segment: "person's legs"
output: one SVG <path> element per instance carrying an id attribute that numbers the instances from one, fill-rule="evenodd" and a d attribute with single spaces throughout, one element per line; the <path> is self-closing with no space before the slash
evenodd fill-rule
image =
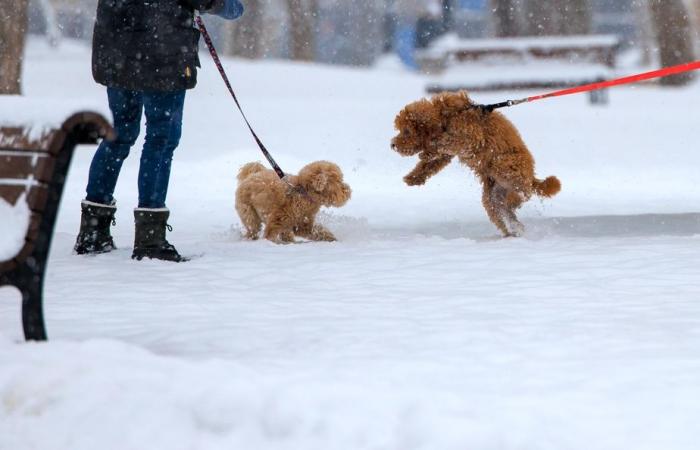
<path id="1" fill-rule="evenodd" d="M 113 194 L 124 159 L 127 157 L 139 134 L 143 107 L 142 93 L 108 87 L 107 91 L 110 109 L 112 113 L 117 137 L 114 141 L 102 141 L 93 158 L 90 168 L 88 184 L 86 190 L 87 194 L 86 201 L 99 204 L 110 205 L 114 203 Z"/>
<path id="2" fill-rule="evenodd" d="M 146 117 L 146 139 L 141 158 L 138 181 L 139 193 L 139 208 L 164 208 L 168 189 L 172 159 L 174 151 L 178 145 L 181 135 L 185 91 L 163 93 L 157 92 L 144 93 L 144 105 Z"/>
<path id="3" fill-rule="evenodd" d="M 81 204 L 81 218 L 80 229 L 73 249 L 79 255 L 105 253 L 116 249 L 111 233 L 110 227 L 115 221 L 116 206 L 113 194 L 123 162 L 138 136 L 143 105 L 140 92 L 136 92 L 112 88 L 107 88 L 110 109 L 112 113 L 117 137 L 113 142 L 105 140 L 101 143 L 92 160 L 86 192 L 86 197 Z"/>
<path id="4" fill-rule="evenodd" d="M 135 224 L 135 242 L 132 258 L 139 260 L 147 258 L 178 262 L 187 261 L 178 252 L 175 247 L 166 240 L 166 231 L 168 227 L 169 210 L 165 206 L 173 154 L 180 141 L 185 91 L 168 93 L 158 93 L 150 92 L 144 94 L 144 106 L 146 117 L 146 139 L 141 158 L 138 183 L 139 189 L 139 206 L 134 210 Z"/>
<path id="5" fill-rule="evenodd" d="M 402 20 L 396 25 L 395 36 L 395 46 L 397 54 L 405 66 L 413 70 L 418 70 L 419 68 L 414 56 L 417 38 L 416 22 Z"/>

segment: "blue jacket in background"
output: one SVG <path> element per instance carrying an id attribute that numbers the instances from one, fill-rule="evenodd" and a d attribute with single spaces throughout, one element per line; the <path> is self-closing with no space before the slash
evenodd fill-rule
<path id="1" fill-rule="evenodd" d="M 216 0 L 213 8 L 208 12 L 223 18 L 227 20 L 233 20 L 238 18 L 243 15 L 244 9 L 244 5 L 238 0 Z"/>

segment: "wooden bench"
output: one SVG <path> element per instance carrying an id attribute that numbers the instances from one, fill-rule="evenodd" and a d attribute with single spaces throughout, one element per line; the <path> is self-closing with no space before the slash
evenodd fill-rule
<path id="1" fill-rule="evenodd" d="M 0 198 L 16 209 L 19 201 L 25 201 L 30 216 L 24 242 L 18 252 L 8 260 L 0 261 L 0 285 L 12 285 L 20 291 L 22 296 L 22 320 L 25 340 L 47 340 L 43 314 L 43 283 L 54 228 L 66 178 L 75 147 L 79 144 L 96 144 L 100 138 L 112 139 L 114 135 L 113 129 L 103 116 L 89 112 L 81 112 L 71 116 L 58 128 L 42 131 L 37 134 L 25 127 L 11 126 L 0 127 Z"/>
<path id="2" fill-rule="evenodd" d="M 460 91 L 475 92 L 487 92 L 510 91 L 524 90 L 545 92 L 546 91 L 570 88 L 604 81 L 609 77 L 595 76 L 590 77 L 585 77 L 564 79 L 496 80 L 492 82 L 482 83 L 431 83 L 426 86 L 426 92 L 430 94 L 435 94 L 443 92 L 456 92 Z M 609 96 L 607 88 L 588 92 L 589 103 L 595 105 L 605 105 L 609 103 Z"/>
<path id="3" fill-rule="evenodd" d="M 619 39 L 613 35 L 585 35 L 581 36 L 561 36 L 521 37 L 490 39 L 473 39 L 457 40 L 448 38 L 435 44 L 431 52 L 446 61 L 460 62 L 509 59 L 521 61 L 544 60 L 560 60 L 574 63 L 587 62 L 602 64 L 610 68 L 616 68 L 616 57 L 621 45 Z"/>
<path id="4" fill-rule="evenodd" d="M 427 93 L 463 90 L 471 92 L 529 90 L 548 90 L 568 88 L 601 81 L 610 78 L 616 65 L 616 58 L 620 48 L 620 41 L 616 36 L 609 35 L 587 36 L 527 37 L 491 39 L 457 39 L 453 36 L 444 37 L 416 58 L 427 71 L 438 74 L 437 79 L 426 86 Z M 607 91 L 596 91 L 589 94 L 590 103 L 603 104 L 608 102 Z M 460 70 L 467 76 L 460 78 L 459 74 L 451 74 Z"/>

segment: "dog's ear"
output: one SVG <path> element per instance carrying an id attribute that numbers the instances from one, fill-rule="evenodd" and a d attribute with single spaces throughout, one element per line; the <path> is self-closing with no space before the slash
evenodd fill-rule
<path id="1" fill-rule="evenodd" d="M 315 191 L 319 192 L 323 192 L 328 184 L 328 177 L 325 173 L 321 172 L 313 177 L 311 185 Z"/>
<path id="2" fill-rule="evenodd" d="M 432 99 L 437 108 L 439 109 L 442 116 L 451 116 L 455 114 L 458 114 L 468 109 L 473 104 L 466 91 L 461 91 L 456 93 L 450 92 L 439 94 Z"/>
<path id="3" fill-rule="evenodd" d="M 425 131 L 431 130 L 440 124 L 440 116 L 438 110 L 432 102 L 426 99 L 423 99 L 411 105 L 409 112 L 409 117 L 412 122 Z"/>
<path id="4" fill-rule="evenodd" d="M 422 125 L 427 125 L 435 120 L 435 110 L 434 105 L 428 99 L 423 99 L 416 103 L 412 111 L 412 117 L 414 120 Z"/>

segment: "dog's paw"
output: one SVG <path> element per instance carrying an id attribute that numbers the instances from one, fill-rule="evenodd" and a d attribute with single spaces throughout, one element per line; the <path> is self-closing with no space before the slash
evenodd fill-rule
<path id="1" fill-rule="evenodd" d="M 426 178 L 421 176 L 413 175 L 408 174 L 410 175 L 406 175 L 403 179 L 405 183 L 409 186 L 417 186 L 425 184 L 426 180 Z"/>
<path id="2" fill-rule="evenodd" d="M 440 157 L 442 155 L 436 151 L 421 151 L 418 156 L 421 161 L 430 161 Z"/>
<path id="3" fill-rule="evenodd" d="M 522 237 L 525 232 L 525 228 L 523 224 L 515 218 L 509 218 L 511 219 L 506 218 L 505 220 L 509 238 L 510 237 Z"/>
<path id="4" fill-rule="evenodd" d="M 277 238 L 273 239 L 268 239 L 272 242 L 279 245 L 288 245 L 297 243 L 299 242 L 294 239 L 288 239 Z"/>
<path id="5" fill-rule="evenodd" d="M 515 225 L 509 225 L 508 230 L 504 235 L 505 238 L 518 238 L 523 236 L 525 231 L 524 226 L 519 223 Z"/>
<path id="6" fill-rule="evenodd" d="M 326 230 L 314 230 L 313 235 L 312 233 L 311 239 L 315 241 L 326 242 L 333 242 L 337 241 L 337 239 L 330 231 Z"/>

